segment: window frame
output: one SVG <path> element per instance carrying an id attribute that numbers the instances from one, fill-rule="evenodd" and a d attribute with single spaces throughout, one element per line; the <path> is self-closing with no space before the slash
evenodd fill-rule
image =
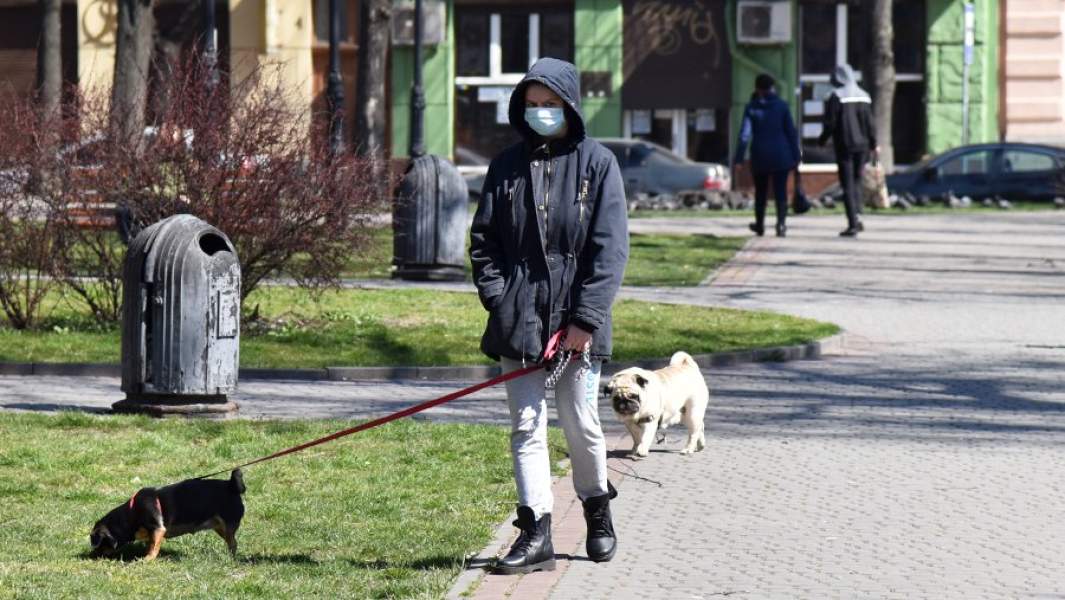
<path id="1" fill-rule="evenodd" d="M 489 74 L 485 76 L 455 76 L 455 84 L 459 86 L 500 85 L 517 85 L 526 73 L 510 73 L 502 71 L 503 60 L 501 39 L 502 21 L 502 12 L 491 12 L 489 16 Z M 539 57 L 540 45 L 540 12 L 531 12 L 528 16 L 528 67 L 532 66 Z"/>

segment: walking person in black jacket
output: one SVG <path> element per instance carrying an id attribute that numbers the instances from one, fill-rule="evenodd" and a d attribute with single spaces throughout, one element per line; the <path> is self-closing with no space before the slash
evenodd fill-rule
<path id="1" fill-rule="evenodd" d="M 758 236 L 763 236 L 769 185 L 771 181 L 776 201 L 776 235 L 781 238 L 786 236 L 787 196 L 787 181 L 789 173 L 801 162 L 797 132 L 787 103 L 778 97 L 774 89 L 774 80 L 769 74 L 759 74 L 755 82 L 755 90 L 745 110 L 733 165 L 737 165 L 743 162 L 749 143 L 751 148 L 750 169 L 755 187 L 755 222 L 750 224 L 750 229 Z"/>
<path id="2" fill-rule="evenodd" d="M 839 234 L 845 237 L 854 237 L 865 228 L 858 217 L 859 201 L 859 182 L 870 152 L 877 152 L 876 134 L 872 116 L 870 95 L 857 84 L 853 69 L 845 64 L 836 67 L 830 80 L 835 89 L 826 97 L 823 129 L 818 142 L 823 146 L 831 136 L 834 141 L 840 184 L 844 193 L 844 202 L 849 226 Z"/>
<path id="3" fill-rule="evenodd" d="M 479 298 L 490 314 L 480 348 L 507 372 L 541 360 L 547 340 L 556 330 L 565 329 L 564 350 L 590 353 L 590 365 L 573 359 L 556 385 L 555 402 L 571 456 L 573 485 L 583 504 L 588 533 L 586 548 L 591 561 L 610 561 L 617 547 L 608 503 L 617 494 L 607 479 L 605 440 L 598 417 L 598 386 L 601 364 L 612 354 L 611 307 L 621 282 L 628 255 L 627 205 L 620 170 L 613 153 L 587 135 L 580 109 L 579 78 L 574 64 L 547 57 L 536 62 L 511 94 L 508 119 L 524 140 L 504 150 L 490 165 L 472 226 L 470 255 Z M 553 498 L 547 440 L 546 372 L 540 371 L 506 383 L 511 422 L 511 446 L 518 496 L 517 521 L 521 534 L 496 568 L 501 573 L 524 573 L 555 568 L 550 529 Z"/>

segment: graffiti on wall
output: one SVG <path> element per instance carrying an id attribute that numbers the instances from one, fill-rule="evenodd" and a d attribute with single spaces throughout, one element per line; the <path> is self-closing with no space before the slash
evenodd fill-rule
<path id="1" fill-rule="evenodd" d="M 724 27 L 724 0 L 623 0 L 624 21 L 622 102 L 625 107 L 633 109 L 703 107 L 727 107 L 730 101 L 730 63 Z M 661 92 L 665 89 L 671 90 L 666 99 Z"/>

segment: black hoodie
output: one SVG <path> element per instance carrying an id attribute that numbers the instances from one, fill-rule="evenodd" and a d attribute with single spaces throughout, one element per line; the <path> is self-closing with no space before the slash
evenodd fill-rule
<path id="1" fill-rule="evenodd" d="M 509 104 L 509 122 L 523 136 L 523 141 L 504 150 L 490 165 L 471 229 L 470 255 L 481 303 L 491 312 L 481 344 L 482 351 L 496 360 L 501 356 L 519 360 L 538 360 L 551 333 L 572 323 L 593 334 L 592 355 L 605 361 L 612 351 L 611 308 L 622 279 L 628 255 L 627 205 L 621 173 L 613 153 L 588 136 L 580 109 L 579 79 L 576 68 L 568 62 L 546 57 L 536 62 L 514 91 Z M 567 126 L 567 136 L 546 143 L 525 121 L 525 89 L 534 82 L 546 86 L 563 100 Z"/>
<path id="2" fill-rule="evenodd" d="M 844 153 L 861 153 L 874 149 L 877 145 L 875 126 L 873 122 L 870 96 L 858 85 L 852 68 L 848 65 L 839 65 L 832 74 L 830 81 L 834 88 L 825 99 L 825 112 L 823 129 L 818 142 L 823 145 L 829 137 L 833 138 L 837 160 L 843 160 Z"/>

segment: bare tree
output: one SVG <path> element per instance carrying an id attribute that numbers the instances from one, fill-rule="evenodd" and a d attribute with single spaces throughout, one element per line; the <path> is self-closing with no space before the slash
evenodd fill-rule
<path id="1" fill-rule="evenodd" d="M 111 130 L 116 133 L 123 142 L 138 145 L 140 134 L 144 128 L 149 76 L 153 47 L 153 36 L 155 25 L 153 10 L 155 0 L 118 0 L 118 23 L 114 79 L 111 98 Z"/>
<path id="2" fill-rule="evenodd" d="M 61 39 L 61 0 L 39 0 L 38 4 L 41 12 L 41 34 L 38 46 L 37 59 L 37 97 L 42 118 L 47 119 L 52 118 L 59 110 L 61 99 L 62 74 Z"/>
<path id="3" fill-rule="evenodd" d="M 374 181 L 381 182 L 387 181 L 379 171 L 384 168 L 383 156 L 386 120 L 385 103 L 386 61 L 388 49 L 391 15 L 391 0 L 363 0 L 360 4 L 359 33 L 359 50 L 356 89 L 356 115 L 354 131 L 354 148 L 357 155 L 371 159 L 376 164 Z"/>
<path id="4" fill-rule="evenodd" d="M 893 47 L 894 36 L 892 20 L 892 0 L 875 0 L 872 4 L 872 16 L 871 21 L 873 45 L 872 61 L 874 100 L 874 118 L 878 143 L 881 149 L 880 160 L 886 172 L 890 172 L 893 168 L 894 160 L 892 134 L 892 117 L 896 83 Z"/>

